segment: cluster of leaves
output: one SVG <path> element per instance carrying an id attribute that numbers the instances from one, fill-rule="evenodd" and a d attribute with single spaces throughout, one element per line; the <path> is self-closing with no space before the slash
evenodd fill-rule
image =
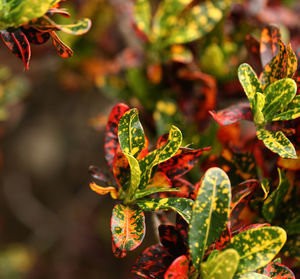
<path id="1" fill-rule="evenodd" d="M 70 58 L 73 54 L 71 49 L 61 41 L 55 31 L 61 31 L 70 34 L 77 35 L 81 35 L 87 32 L 91 26 L 90 20 L 86 18 L 79 20 L 72 24 L 62 25 L 55 23 L 51 18 L 53 15 L 58 14 L 66 17 L 70 17 L 70 15 L 65 9 L 59 8 L 59 4 L 60 0 L 46 0 L 40 1 L 34 0 L 19 1 L 9 0 L 0 3 L 0 35 L 4 43 L 9 49 L 14 54 L 23 61 L 25 68 L 28 69 L 31 56 L 31 50 L 30 43 L 35 44 L 42 44 L 48 41 L 50 37 L 57 52 L 63 58 Z"/>
<path id="2" fill-rule="evenodd" d="M 119 201 L 113 209 L 111 222 L 111 226 L 113 245 L 121 256 L 134 249 L 141 244 L 145 234 L 145 220 L 144 211 L 166 210 L 172 209 L 179 213 L 186 221 L 189 221 L 193 202 L 189 197 L 189 183 L 180 177 L 194 166 L 202 153 L 211 148 L 193 149 L 181 147 L 182 139 L 182 135 L 178 127 L 172 126 L 168 135 L 164 135 L 159 139 L 155 150 L 148 152 L 148 139 L 145 137 L 143 129 L 139 121 L 137 109 L 130 109 L 126 104 L 118 104 L 112 109 L 106 129 L 105 140 L 105 157 L 109 167 L 113 173 L 116 181 L 117 187 L 111 186 L 106 187 L 100 186 L 93 182 L 90 185 L 91 189 L 100 194 L 105 194 L 110 193 L 111 197 Z M 152 194 L 160 194 L 166 192 L 178 192 L 179 190 L 180 195 L 173 197 L 161 197 L 155 198 Z M 100 178 L 105 176 L 99 174 L 92 166 L 91 170 L 94 174 L 94 178 Z"/>

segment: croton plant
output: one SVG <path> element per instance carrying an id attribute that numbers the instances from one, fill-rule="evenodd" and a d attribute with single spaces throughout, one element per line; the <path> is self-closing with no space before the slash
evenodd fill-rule
<path id="1" fill-rule="evenodd" d="M 211 148 L 194 149 L 182 147 L 182 135 L 178 127 L 172 126 L 168 135 L 162 135 L 152 151 L 148 151 L 149 144 L 139 120 L 137 109 L 130 109 L 126 104 L 118 104 L 112 109 L 105 132 L 105 156 L 109 168 L 113 173 L 115 182 L 108 185 L 97 185 L 108 182 L 104 174 L 95 167 L 91 166 L 90 171 L 95 182 L 90 183 L 91 189 L 102 195 L 109 193 L 116 202 L 112 212 L 111 222 L 112 244 L 114 256 L 123 257 L 142 243 L 145 233 L 145 218 L 144 211 L 163 211 L 158 216 L 161 222 L 159 228 L 160 244 L 155 244 L 147 248 L 140 256 L 132 267 L 132 272 L 143 278 L 253 278 L 295 278 L 291 270 L 282 264 L 280 258 L 274 259 L 286 242 L 287 234 L 283 228 L 266 223 L 245 224 L 237 222 L 244 209 L 253 199 L 253 194 L 261 189 L 265 191 L 266 183 L 251 179 L 233 187 L 226 173 L 221 168 L 213 167 L 207 170 L 200 181 L 194 185 L 182 177 L 196 164 L 201 154 Z M 280 184 L 263 205 L 266 217 L 271 223 L 273 208 L 284 195 L 279 189 L 286 188 L 287 182 L 284 174 L 279 170 Z M 175 224 L 163 213 L 167 210 L 173 210 L 177 215 Z"/>
<path id="2" fill-rule="evenodd" d="M 46 42 L 51 38 L 53 44 L 58 54 L 64 58 L 70 58 L 73 54 L 72 50 L 62 42 L 56 33 L 56 31 L 61 31 L 70 34 L 77 35 L 81 35 L 87 32 L 91 26 L 91 22 L 89 19 L 85 18 L 79 20 L 74 23 L 65 25 L 58 24 L 50 18 L 56 14 L 68 17 L 71 15 L 64 9 L 59 7 L 61 0 L 5 0 L 0 2 L 0 35 L 4 44 L 8 47 L 10 51 L 23 61 L 25 68 L 28 69 L 31 55 L 31 49 L 30 44 L 42 44 Z"/>

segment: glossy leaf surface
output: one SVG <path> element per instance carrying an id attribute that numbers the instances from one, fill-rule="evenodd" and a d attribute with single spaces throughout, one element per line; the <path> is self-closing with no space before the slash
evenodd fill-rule
<path id="1" fill-rule="evenodd" d="M 296 95 L 293 99 L 286 107 L 283 111 L 277 114 L 273 117 L 272 121 L 289 120 L 295 119 L 299 117 L 300 117 L 300 95 Z"/>
<path id="2" fill-rule="evenodd" d="M 259 129 L 256 133 L 258 138 L 264 142 L 265 146 L 275 153 L 276 153 L 283 158 L 289 158 L 293 159 L 297 158 L 296 153 L 296 152 L 293 145 L 288 139 L 281 131 L 275 132 L 270 131 L 263 129 Z"/>
<path id="3" fill-rule="evenodd" d="M 237 269 L 239 261 L 239 256 L 238 252 L 233 249 L 227 249 L 222 252 L 216 256 L 211 259 L 206 261 L 201 264 L 201 278 L 206 279 L 232 279 Z"/>
<path id="4" fill-rule="evenodd" d="M 239 276 L 235 276 L 234 279 L 271 279 L 271 278 L 265 275 L 260 274 L 256 272 L 250 272 L 243 274 Z"/>
<path id="5" fill-rule="evenodd" d="M 258 270 L 258 272 L 264 275 L 274 279 L 295 279 L 295 276 L 291 270 L 286 266 L 275 261 L 273 261 L 269 263 L 269 264 L 262 268 Z"/>
<path id="6" fill-rule="evenodd" d="M 218 168 L 210 168 L 205 174 L 203 178 L 193 207 L 192 218 L 190 223 L 189 238 L 189 247 L 192 261 L 195 267 L 198 269 L 203 258 L 206 249 L 213 242 L 219 238 L 226 226 L 228 220 L 231 195 L 231 188 L 229 178 L 223 170 Z"/>
<path id="7" fill-rule="evenodd" d="M 191 210 L 193 205 L 193 201 L 189 199 L 181 198 L 177 198 L 171 197 L 169 198 L 155 199 L 139 200 L 136 202 L 139 207 L 143 210 L 146 211 L 167 210 L 171 209 L 175 211 L 179 214 L 189 223 L 191 216 Z"/>
<path id="8" fill-rule="evenodd" d="M 275 257 L 282 247 L 286 241 L 286 232 L 282 228 L 269 226 L 265 226 L 259 228 L 251 229 L 238 234 L 231 239 L 231 243 L 226 248 L 233 248 L 238 252 L 240 256 L 240 260 L 239 265 L 237 270 L 237 274 L 243 274 L 247 272 L 253 271 L 267 264 Z"/>
<path id="9" fill-rule="evenodd" d="M 113 209 L 112 213 L 111 224 L 111 230 L 114 243 L 116 247 L 123 251 L 129 251 L 133 250 L 140 245 L 143 240 L 145 233 L 145 219 L 144 212 L 140 209 L 127 206 L 121 204 L 117 204 Z"/>
<path id="10" fill-rule="evenodd" d="M 189 279 L 188 272 L 189 274 L 189 261 L 186 255 L 183 255 L 175 259 L 169 267 L 164 275 L 164 279 Z"/>
<path id="11" fill-rule="evenodd" d="M 113 199 L 117 199 L 118 198 L 118 194 L 116 189 L 113 187 L 112 186 L 108 187 L 104 187 L 100 186 L 93 182 L 94 183 L 90 183 L 89 185 L 92 190 L 101 195 L 104 195 L 110 193 L 110 194 Z"/>

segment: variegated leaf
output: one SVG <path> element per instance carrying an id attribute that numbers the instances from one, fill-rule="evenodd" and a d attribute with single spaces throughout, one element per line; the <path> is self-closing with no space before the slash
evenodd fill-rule
<path id="1" fill-rule="evenodd" d="M 286 77 L 293 78 L 295 73 L 296 73 L 297 69 L 297 57 L 293 50 L 292 51 L 291 44 L 287 44 L 289 45 L 286 48 L 286 53 L 284 69 L 283 73 L 283 77 Z"/>
<path id="2" fill-rule="evenodd" d="M 119 145 L 118 140 L 118 125 L 120 120 L 122 116 L 129 108 L 126 104 L 120 103 L 116 105 L 115 105 L 111 111 L 107 124 L 105 132 L 104 143 L 104 150 L 105 158 L 110 169 L 114 168 L 113 167 L 113 161 Z"/>
<path id="3" fill-rule="evenodd" d="M 54 31 L 52 31 L 48 34 L 50 34 L 52 41 L 53 45 L 55 48 L 58 54 L 63 58 L 69 58 L 73 56 L 73 52 L 72 49 L 63 43 L 58 36 Z"/>
<path id="4" fill-rule="evenodd" d="M 133 250 L 139 246 L 143 240 L 145 233 L 145 219 L 144 212 L 138 208 L 127 206 L 121 204 L 117 204 L 113 209 L 112 213 L 111 224 L 111 230 L 114 243 L 116 247 L 123 251 L 129 251 Z"/>
<path id="5" fill-rule="evenodd" d="M 293 145 L 288 139 L 281 131 L 275 132 L 270 131 L 263 129 L 258 129 L 256 133 L 258 138 L 264 142 L 265 146 L 275 153 L 276 153 L 283 158 L 288 158 L 295 159 L 297 158 L 295 149 Z"/>
<path id="6" fill-rule="evenodd" d="M 227 249 L 222 252 L 210 260 L 208 260 L 205 262 L 201 263 L 201 278 L 206 279 L 232 279 L 237 269 L 239 261 L 239 256 L 238 252 L 233 249 Z"/>
<path id="7" fill-rule="evenodd" d="M 139 120 L 138 113 L 137 109 L 132 109 L 125 112 L 121 118 L 119 122 L 118 129 L 118 133 L 119 143 L 121 148 L 124 153 L 131 155 L 137 158 L 141 151 L 145 148 L 146 142 L 144 132 L 141 124 Z"/>
<path id="8" fill-rule="evenodd" d="M 189 279 L 189 261 L 186 255 L 182 255 L 175 259 L 169 267 L 164 275 L 164 279 Z"/>
<path id="9" fill-rule="evenodd" d="M 255 103 L 255 96 L 256 92 L 263 92 L 260 82 L 257 77 L 256 73 L 253 70 L 250 65 L 249 65 L 245 63 L 239 66 L 238 71 L 238 77 L 240 82 L 249 101 L 252 111 L 256 104 Z"/>
<path id="10" fill-rule="evenodd" d="M 266 226 L 258 228 L 252 229 L 243 232 L 236 235 L 231 239 L 231 243 L 226 248 L 233 248 L 239 253 L 240 257 L 239 265 L 236 274 L 238 275 L 243 274 L 247 272 L 254 271 L 259 268 L 264 266 L 270 262 L 277 254 L 285 243 L 287 238 L 286 233 L 282 228 L 273 226 Z"/>
<path id="11" fill-rule="evenodd" d="M 277 208 L 280 207 L 281 204 L 289 190 L 289 182 L 284 172 L 279 169 L 278 170 L 279 178 L 279 182 L 277 187 L 268 197 L 264 202 L 262 209 L 262 213 L 268 222 L 272 222 L 273 219 L 276 215 Z"/>
<path id="12" fill-rule="evenodd" d="M 254 108 L 253 106 L 254 123 L 257 125 L 261 125 L 264 123 L 265 119 L 264 115 L 262 111 L 265 104 L 265 95 L 259 92 L 256 92 L 254 96 L 255 104 Z"/>
<path id="13" fill-rule="evenodd" d="M 228 220 L 231 197 L 231 188 L 229 178 L 223 170 L 218 168 L 211 168 L 205 173 L 193 207 L 192 218 L 190 223 L 189 236 L 189 247 L 192 261 L 197 270 L 199 268 L 204 256 L 205 251 L 213 242 L 219 238 L 226 226 Z"/>
<path id="14" fill-rule="evenodd" d="M 271 278 L 265 275 L 260 274 L 256 272 L 250 272 L 243 274 L 239 276 L 236 276 L 232 279 L 271 279 Z"/>
<path id="15" fill-rule="evenodd" d="M 296 278 L 292 271 L 286 266 L 282 264 L 275 261 L 273 261 L 264 267 L 258 270 L 257 272 L 274 279 L 296 279 Z"/>
<path id="16" fill-rule="evenodd" d="M 221 110 L 217 112 L 211 111 L 209 112 L 215 120 L 216 120 L 218 124 L 223 125 L 230 125 L 242 120 L 250 120 L 250 122 L 253 118 L 252 112 L 249 103 L 239 103 L 241 104 L 233 105 L 225 109 Z"/>
<path id="17" fill-rule="evenodd" d="M 149 0 L 136 0 L 134 3 L 134 16 L 135 22 L 139 30 L 140 30 L 146 34 L 147 35 L 151 34 L 150 33 L 151 13 L 151 8 Z"/>
<path id="18" fill-rule="evenodd" d="M 189 199 L 183 198 L 179 198 L 169 197 L 171 198 L 153 199 L 137 200 L 136 202 L 139 207 L 143 210 L 146 211 L 167 210 L 171 209 L 175 211 L 179 214 L 189 223 L 190 221 L 193 203 L 193 201 Z"/>
<path id="19" fill-rule="evenodd" d="M 152 170 L 153 167 L 169 159 L 170 158 L 175 155 L 181 144 L 182 140 L 182 135 L 180 131 L 177 127 L 173 126 L 172 126 L 170 130 L 168 139 L 166 143 L 157 149 L 147 154 L 144 158 L 139 161 L 142 174 L 141 175 L 141 182 L 139 187 L 140 189 L 144 189 L 150 181 Z"/>
<path id="20" fill-rule="evenodd" d="M 118 193 L 116 189 L 117 188 L 111 187 L 113 186 L 106 187 L 102 187 L 93 182 L 94 183 L 90 183 L 89 185 L 92 190 L 101 195 L 104 195 L 110 193 L 110 194 L 113 199 L 117 199 L 118 197 Z"/>
<path id="21" fill-rule="evenodd" d="M 300 117 L 300 95 L 296 95 L 294 98 L 287 106 L 283 111 L 273 117 L 272 121 L 289 120 L 295 119 L 299 117 Z"/>
<path id="22" fill-rule="evenodd" d="M 121 191 L 126 191 L 128 188 L 130 184 L 130 168 L 129 163 L 126 157 L 123 153 L 120 152 L 115 154 L 113 162 L 113 172 L 117 185 L 123 190 Z"/>
<path id="23" fill-rule="evenodd" d="M 277 113 L 284 111 L 290 102 L 292 101 L 296 94 L 297 90 L 297 86 L 294 80 L 289 78 L 285 78 L 277 81 L 268 86 L 264 92 L 265 96 L 265 105 L 262 111 L 267 121 L 270 121 L 276 114 Z"/>

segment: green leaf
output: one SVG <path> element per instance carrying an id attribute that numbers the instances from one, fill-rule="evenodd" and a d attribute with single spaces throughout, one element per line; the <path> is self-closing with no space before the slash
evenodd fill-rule
<path id="1" fill-rule="evenodd" d="M 124 153 L 129 154 L 137 158 L 138 156 L 145 146 L 146 142 L 144 132 L 138 116 L 138 109 L 131 109 L 124 113 L 119 122 L 118 129 L 118 133 L 119 143 L 121 148 Z"/>
<path id="2" fill-rule="evenodd" d="M 286 79 L 281 79 L 273 83 L 269 86 L 268 86 L 264 92 L 265 96 L 265 105 L 262 111 L 267 121 L 272 119 L 276 113 L 281 112 L 279 111 L 284 111 L 290 102 L 292 101 L 296 94 L 297 90 L 297 86 L 294 80 L 289 78 L 284 78 Z"/>
<path id="3" fill-rule="evenodd" d="M 284 172 L 279 169 L 278 168 L 279 179 L 279 183 L 277 187 L 272 193 L 264 202 L 262 209 L 262 213 L 266 220 L 271 223 L 276 214 L 277 209 L 281 204 L 284 199 L 284 198 L 288 192 L 289 188 L 289 183 L 287 178 Z"/>
<path id="4" fill-rule="evenodd" d="M 167 142 L 164 145 L 148 154 L 143 159 L 139 161 L 142 174 L 141 175 L 141 182 L 139 187 L 140 189 L 144 189 L 147 185 L 150 180 L 152 171 L 152 169 L 154 166 L 163 162 L 175 155 L 181 144 L 182 140 L 182 136 L 181 132 L 177 127 L 173 126 L 172 126 L 170 130 Z"/>
<path id="5" fill-rule="evenodd" d="M 205 174 L 202 180 L 193 208 L 192 217 L 189 232 L 189 247 L 192 261 L 197 270 L 199 268 L 206 249 L 213 242 L 219 238 L 225 228 L 228 219 L 231 197 L 231 190 L 229 178 L 223 170 L 218 168 L 210 168 Z"/>
<path id="6" fill-rule="evenodd" d="M 250 65 L 249 65 L 245 63 L 239 66 L 238 71 L 238 77 L 241 84 L 245 92 L 250 104 L 252 110 L 255 110 L 256 103 L 255 102 L 255 94 L 258 92 L 263 92 L 261 85 L 258 79 L 256 74 L 253 70 Z"/>
<path id="7" fill-rule="evenodd" d="M 173 188 L 167 188 L 161 187 L 158 187 L 154 188 L 149 188 L 139 191 L 136 192 L 134 198 L 136 199 L 140 199 L 144 197 L 155 193 L 166 192 L 179 192 L 180 190 L 181 189 Z"/>
<path id="8" fill-rule="evenodd" d="M 288 46 L 286 48 L 286 57 L 285 61 L 284 70 L 283 76 L 286 77 L 293 78 L 294 75 L 297 70 L 297 57 L 293 50 L 292 49 L 290 44 L 288 44 Z"/>
<path id="9" fill-rule="evenodd" d="M 129 251 L 133 250 L 140 245 L 143 240 L 145 233 L 145 219 L 144 212 L 138 208 L 127 206 L 120 204 L 116 204 L 112 211 L 111 226 L 112 238 L 116 247 L 123 251 Z"/>
<path id="10" fill-rule="evenodd" d="M 248 272 L 250 273 L 246 273 L 240 276 L 235 276 L 234 279 L 269 279 L 271 278 L 265 275 L 260 274 L 255 272 Z"/>
<path id="11" fill-rule="evenodd" d="M 265 119 L 263 114 L 262 111 L 265 104 L 265 97 L 262 93 L 258 92 L 256 92 L 254 96 L 254 99 L 255 107 L 253 108 L 254 122 L 257 125 L 259 125 L 263 124 Z"/>
<path id="12" fill-rule="evenodd" d="M 143 32 L 148 35 L 150 34 L 151 13 L 151 8 L 149 0 L 136 0 L 134 4 L 134 17 L 137 27 Z"/>
<path id="13" fill-rule="evenodd" d="M 130 184 L 127 195 L 126 194 L 125 202 L 132 201 L 130 200 L 134 197 L 136 190 L 137 190 L 140 183 L 140 177 L 141 173 L 138 161 L 131 155 L 129 154 L 124 153 L 129 163 L 130 167 Z"/>
<path id="14" fill-rule="evenodd" d="M 47 11 L 50 8 L 61 0 L 5 0 L 7 1 L 1 1 L 0 8 L 0 30 L 3 30 L 12 27 L 16 28 L 36 18 L 43 16 Z"/>
<path id="15" fill-rule="evenodd" d="M 238 266 L 239 260 L 239 254 L 233 249 L 227 249 L 221 253 L 211 260 L 206 261 L 201 264 L 201 278 L 206 279 L 232 279 L 235 273 Z"/>
<path id="16" fill-rule="evenodd" d="M 264 142 L 265 146 L 275 153 L 276 153 L 283 158 L 287 158 L 296 159 L 297 157 L 296 152 L 293 145 L 288 139 L 281 131 L 275 132 L 269 131 L 261 128 L 256 133 L 258 138 Z"/>
<path id="17" fill-rule="evenodd" d="M 240 234 L 236 235 L 231 239 L 231 243 L 226 248 L 233 248 L 238 252 L 240 256 L 240 260 L 239 265 L 237 271 L 237 275 L 243 274 L 247 272 L 253 271 L 268 264 L 278 253 L 286 241 L 286 232 L 282 228 L 273 226 L 266 226 L 257 228 L 244 231 Z"/>
<path id="18" fill-rule="evenodd" d="M 191 215 L 193 203 L 194 203 L 192 200 L 184 198 L 177 198 L 172 197 L 168 198 L 156 199 L 151 199 L 139 200 L 136 202 L 139 207 L 143 210 L 146 211 L 167 210 L 171 209 L 174 210 L 184 218 L 186 222 L 190 222 Z"/>
<path id="19" fill-rule="evenodd" d="M 288 105 L 283 112 L 281 112 L 273 117 L 272 121 L 289 120 L 295 119 L 299 117 L 300 117 L 300 95 L 296 95 L 294 98 Z"/>

